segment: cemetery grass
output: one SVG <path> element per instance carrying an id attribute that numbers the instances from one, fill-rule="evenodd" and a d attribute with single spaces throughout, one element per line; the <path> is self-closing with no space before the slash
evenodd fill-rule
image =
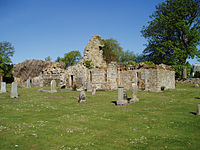
<path id="1" fill-rule="evenodd" d="M 139 91 L 138 97 L 141 101 L 125 106 L 116 106 L 112 101 L 117 101 L 117 91 L 97 91 L 96 95 L 92 96 L 91 93 L 86 92 L 87 98 L 87 103 L 77 104 L 79 92 L 73 91 L 63 90 L 56 93 L 39 93 L 37 88 L 30 89 L 24 88 L 18 88 L 19 98 L 15 99 L 10 99 L 10 85 L 7 85 L 8 93 L 0 94 L 0 149 L 5 150 L 9 149 L 30 150 L 38 150 L 42 149 L 47 150 L 68 149 L 73 150 L 88 149 L 102 150 L 117 149 L 121 150 L 142 149 L 153 150 L 157 149 L 161 150 L 170 149 L 170 150 L 185 149 L 196 150 L 200 148 L 200 116 L 196 116 L 197 104 L 200 103 L 200 88 L 195 88 L 191 85 L 177 85 L 176 90 L 168 90 L 158 93 Z M 131 97 L 131 91 L 128 91 L 128 97 Z M 45 89 L 51 89 L 48 87 Z"/>

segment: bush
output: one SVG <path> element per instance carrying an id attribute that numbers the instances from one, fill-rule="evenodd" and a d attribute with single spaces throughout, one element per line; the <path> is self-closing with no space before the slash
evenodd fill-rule
<path id="1" fill-rule="evenodd" d="M 87 60 L 86 62 L 85 60 L 85 64 L 86 68 L 90 69 L 93 68 L 93 64 L 92 64 L 91 60 Z"/>
<path id="2" fill-rule="evenodd" d="M 161 91 L 164 91 L 166 87 L 165 86 L 161 86 Z"/>

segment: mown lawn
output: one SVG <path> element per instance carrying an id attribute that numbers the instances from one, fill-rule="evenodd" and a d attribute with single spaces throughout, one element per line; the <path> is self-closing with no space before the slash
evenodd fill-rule
<path id="1" fill-rule="evenodd" d="M 26 89 L 19 88 L 20 97 L 17 99 L 10 99 L 10 85 L 7 86 L 8 93 L 0 94 L 0 149 L 5 150 L 9 149 L 34 150 L 55 150 L 60 149 L 73 150 L 85 150 L 89 149 L 96 150 L 126 150 L 133 149 L 162 150 L 166 149 L 173 150 L 181 149 L 190 150 L 200 150 L 200 116 L 193 115 L 196 111 L 198 102 L 200 104 L 200 88 L 195 88 L 191 85 L 177 85 L 176 89 L 157 93 L 140 91 L 138 94 L 140 101 L 136 103 L 125 106 L 116 106 L 111 102 L 117 100 L 117 91 L 98 92 L 94 97 L 91 93 L 87 93 L 87 104 L 77 104 L 79 92 L 63 90 L 53 94 L 45 93 L 39 93 L 37 88 Z M 128 96 L 131 97 L 131 91 L 128 91 Z"/>

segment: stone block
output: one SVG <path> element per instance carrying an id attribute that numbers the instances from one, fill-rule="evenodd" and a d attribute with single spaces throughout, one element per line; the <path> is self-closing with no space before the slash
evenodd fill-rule
<path id="1" fill-rule="evenodd" d="M 7 92 L 6 89 L 6 82 L 1 82 L 1 89 L 0 93 L 6 93 Z"/>

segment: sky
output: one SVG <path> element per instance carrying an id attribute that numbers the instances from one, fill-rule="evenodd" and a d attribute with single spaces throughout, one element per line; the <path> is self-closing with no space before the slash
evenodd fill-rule
<path id="1" fill-rule="evenodd" d="M 43 60 L 49 56 L 50 56 L 54 62 L 58 56 L 63 57 L 65 53 L 67 53 L 73 50 L 79 50 L 82 55 L 85 47 L 93 35 L 99 34 L 104 39 L 113 38 L 117 40 L 123 48 L 123 49 L 132 51 L 136 54 L 141 54 L 144 49 L 147 42 L 142 36 L 140 31 L 145 24 L 150 20 L 149 17 L 155 10 L 155 6 L 164 1 L 165 0 L 0 0 L 0 41 L 9 41 L 15 48 L 15 53 L 11 60 L 15 64 L 31 59 L 39 59 Z M 194 64 L 197 60 L 190 60 L 190 64 Z"/>

